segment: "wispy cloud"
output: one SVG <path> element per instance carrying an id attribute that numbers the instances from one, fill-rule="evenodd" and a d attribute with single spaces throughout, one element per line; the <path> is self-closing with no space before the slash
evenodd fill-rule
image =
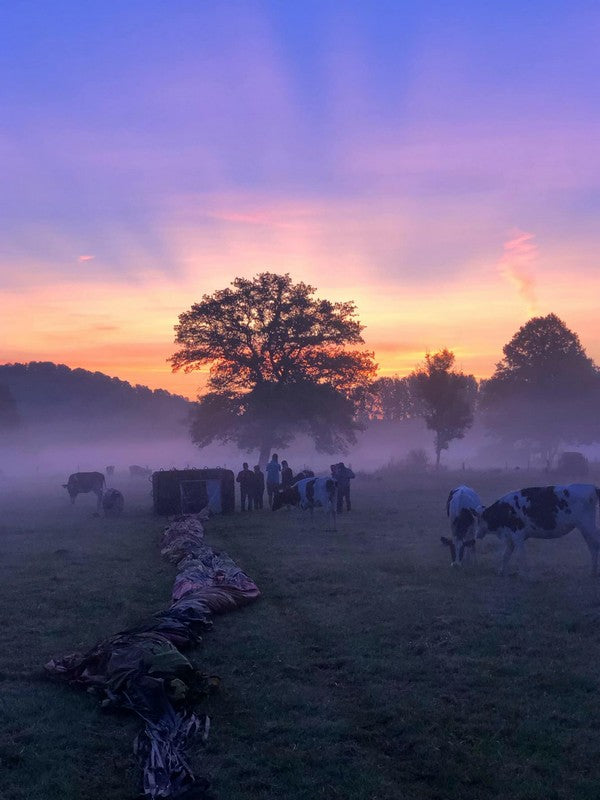
<path id="1" fill-rule="evenodd" d="M 504 253 L 498 264 L 499 272 L 505 277 L 516 287 L 519 294 L 527 305 L 528 312 L 532 314 L 536 312 L 537 305 L 535 269 L 539 258 L 539 251 L 534 239 L 534 234 L 516 230 L 512 237 L 504 243 Z"/>
<path id="2" fill-rule="evenodd" d="M 80 263 L 81 262 L 85 262 L 93 260 L 96 257 L 93 255 L 80 255 L 78 259 Z"/>

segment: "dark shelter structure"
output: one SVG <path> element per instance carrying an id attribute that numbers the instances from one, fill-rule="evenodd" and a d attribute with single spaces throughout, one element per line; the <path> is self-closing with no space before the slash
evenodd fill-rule
<path id="1" fill-rule="evenodd" d="M 188 514 L 198 513 L 207 507 L 212 513 L 231 513 L 235 510 L 234 477 L 233 471 L 222 468 L 202 469 L 191 468 L 182 470 L 168 470 L 153 472 L 152 479 L 154 512 L 159 515 Z"/>

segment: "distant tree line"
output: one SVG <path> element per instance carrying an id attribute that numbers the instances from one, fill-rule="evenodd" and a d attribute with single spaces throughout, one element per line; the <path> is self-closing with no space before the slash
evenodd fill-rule
<path id="1" fill-rule="evenodd" d="M 315 297 L 315 288 L 303 283 L 294 284 L 289 275 L 262 273 L 252 279 L 236 278 L 230 287 L 205 296 L 179 317 L 175 340 L 179 348 L 171 358 L 173 369 L 193 370 L 209 364 L 208 390 L 194 403 L 163 390 L 154 390 L 94 372 L 46 362 L 0 365 L 0 440 L 46 427 L 66 438 L 82 440 L 119 435 L 169 437 L 190 429 L 193 441 L 201 448 L 213 441 L 231 442 L 247 452 L 257 451 L 262 464 L 274 448 L 286 448 L 299 434 L 310 437 L 319 451 L 330 453 L 343 452 L 356 441 L 356 434 L 368 426 L 422 419 L 431 432 L 436 464 L 454 440 L 463 438 L 477 418 L 497 443 L 528 450 L 550 462 L 562 446 L 600 442 L 600 371 L 584 350 L 577 336 L 555 314 L 529 319 L 503 348 L 503 355 L 490 379 L 479 381 L 455 368 L 455 354 L 447 349 L 425 354 L 424 362 L 406 377 L 378 377 L 373 353 L 363 349 L 362 329 L 353 302 L 332 302 Z"/>
<path id="2" fill-rule="evenodd" d="M 355 442 L 356 432 L 379 420 L 394 422 L 421 418 L 432 433 L 436 464 L 453 440 L 462 438 L 478 416 L 489 433 L 504 444 L 528 448 L 550 461 L 561 446 L 600 441 L 600 420 L 597 411 L 600 394 L 600 373 L 573 332 L 554 314 L 530 319 L 503 349 L 504 356 L 490 379 L 481 381 L 454 368 L 455 354 L 447 349 L 425 354 L 425 362 L 406 377 L 377 377 L 373 353 L 363 350 L 362 329 L 353 302 L 332 302 L 315 297 L 315 288 L 303 283 L 294 284 L 289 276 L 266 272 L 249 279 L 235 278 L 230 287 L 205 296 L 179 317 L 175 340 L 180 349 L 170 358 L 174 369 L 194 370 L 209 365 L 208 392 L 199 397 L 193 415 L 192 438 L 200 448 L 213 441 L 232 442 L 248 452 L 258 449 L 263 464 L 272 448 L 286 447 L 299 433 L 311 436 L 318 451 L 342 452 Z"/>
<path id="3" fill-rule="evenodd" d="M 403 378 L 380 378 L 373 383 L 367 415 L 370 420 L 398 420 L 422 417 L 435 435 L 434 446 L 438 463 L 441 450 L 446 449 L 454 438 L 462 438 L 478 414 L 486 431 L 501 444 L 528 450 L 550 464 L 561 447 L 568 445 L 584 445 L 600 441 L 600 370 L 586 354 L 577 336 L 554 314 L 530 319 L 503 348 L 504 356 L 489 379 L 477 382 L 474 376 L 452 371 L 453 354 L 447 351 L 426 356 L 426 366 Z"/>
<path id="4" fill-rule="evenodd" d="M 50 362 L 33 362 L 0 365 L 0 437 L 17 438 L 25 433 L 48 429 L 66 438 L 81 440 L 118 435 L 134 438 L 138 436 L 184 435 L 188 428 L 192 404 L 186 399 L 163 390 L 155 390 L 107 376 L 103 373 L 71 368 Z"/>

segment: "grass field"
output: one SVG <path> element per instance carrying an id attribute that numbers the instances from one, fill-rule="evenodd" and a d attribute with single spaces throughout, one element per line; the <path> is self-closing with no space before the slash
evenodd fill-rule
<path id="1" fill-rule="evenodd" d="M 197 773 L 209 776 L 216 800 L 256 798 L 375 800 L 512 798 L 516 800 L 597 799 L 600 787 L 600 581 L 589 578 L 588 550 L 577 532 L 555 542 L 528 542 L 530 577 L 497 577 L 498 544 L 486 538 L 474 568 L 450 569 L 448 552 L 438 540 L 448 529 L 444 505 L 449 488 L 464 481 L 476 487 L 486 503 L 513 487 L 545 483 L 548 479 L 520 474 L 360 477 L 353 484 L 354 511 L 340 516 L 337 533 L 324 533 L 325 518 L 316 514 L 313 529 L 308 516 L 268 511 L 211 519 L 207 525 L 207 544 L 228 552 L 263 590 L 260 602 L 219 618 L 190 657 L 202 670 L 222 677 L 222 690 L 211 699 L 212 730 L 206 746 L 196 745 L 191 758 Z M 1 495 L 0 561 L 4 633 L 0 657 L 0 796 L 5 800 L 123 800 L 137 796 L 139 775 L 131 747 L 139 724 L 133 716 L 102 711 L 93 697 L 45 679 L 42 667 L 49 658 L 87 647 L 167 606 L 175 571 L 160 559 L 158 541 L 166 520 L 153 517 L 147 483 L 124 485 L 127 515 L 118 520 L 93 518 L 93 496 L 81 496 L 72 509 L 58 480 L 32 492 L 5 485 Z"/>

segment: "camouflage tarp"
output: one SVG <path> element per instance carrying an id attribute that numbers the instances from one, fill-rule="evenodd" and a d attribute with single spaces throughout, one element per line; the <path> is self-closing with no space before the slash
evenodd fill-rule
<path id="1" fill-rule="evenodd" d="M 210 615 L 234 609 L 259 597 L 260 593 L 253 581 L 225 554 L 216 553 L 203 543 L 204 529 L 197 515 L 175 518 L 162 534 L 161 554 L 179 567 L 172 595 L 174 601 L 171 606 L 140 625 L 110 637 L 83 654 L 73 653 L 50 661 L 45 665 L 48 672 L 73 684 L 91 689 L 100 695 L 103 706 L 116 706 L 132 710 L 144 720 L 145 728 L 135 739 L 134 750 L 143 767 L 143 792 L 150 798 L 179 797 L 193 789 L 195 797 L 200 797 L 208 785 L 206 780 L 199 781 L 194 777 L 185 757 L 186 746 L 199 727 L 203 727 L 205 739 L 210 722 L 205 714 L 201 720 L 193 711 L 219 681 L 197 671 L 179 649 L 201 642 L 199 631 L 211 628 Z"/>

